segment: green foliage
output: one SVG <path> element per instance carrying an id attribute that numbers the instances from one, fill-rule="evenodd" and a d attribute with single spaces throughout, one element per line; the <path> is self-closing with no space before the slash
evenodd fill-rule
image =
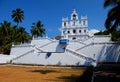
<path id="1" fill-rule="evenodd" d="M 105 23 L 105 26 L 109 33 L 111 33 L 112 37 L 111 36 L 112 41 L 120 41 L 120 32 L 119 28 L 120 24 L 120 0 L 104 0 L 104 8 L 109 7 L 107 8 L 111 8 L 110 9 L 107 16 Z"/>
<path id="2" fill-rule="evenodd" d="M 35 23 L 33 23 L 33 25 L 31 29 L 31 32 L 32 36 L 37 37 L 39 36 L 42 37 L 44 33 L 45 34 L 46 33 L 44 27 L 43 29 L 43 25 L 40 20 Z"/>
<path id="3" fill-rule="evenodd" d="M 16 21 L 17 25 L 18 27 L 18 23 L 22 22 L 22 21 L 24 18 L 24 11 L 23 13 L 22 9 L 18 8 L 12 11 L 12 15 L 11 16 L 15 23 Z"/>
<path id="4" fill-rule="evenodd" d="M 25 30 L 25 28 L 21 27 L 19 27 L 19 28 L 15 26 L 11 26 L 11 23 L 7 21 L 2 22 L 4 23 L 0 23 L 0 45 L 3 53 L 9 53 L 10 49 L 12 45 L 12 42 L 16 43 L 19 42 L 28 42 L 26 41 L 30 40 L 30 36 L 29 35 Z"/>
<path id="5" fill-rule="evenodd" d="M 120 26 L 120 0 L 104 0 L 104 6 L 106 8 L 106 7 L 109 7 L 110 9 L 107 16 L 107 18 L 105 22 L 105 26 L 107 30 L 111 33 L 114 31 L 117 30 L 117 27 Z M 110 6 L 110 7 L 109 6 Z"/>
<path id="6" fill-rule="evenodd" d="M 112 39 L 111 37 L 112 41 L 116 41 L 120 42 L 120 31 L 113 31 L 112 34 Z"/>
<path id="7" fill-rule="evenodd" d="M 105 31 L 101 31 L 97 33 L 93 34 L 96 35 L 109 35 L 109 33 L 106 29 Z"/>
<path id="8" fill-rule="evenodd" d="M 12 44 L 13 41 L 15 43 L 20 42 L 24 42 L 30 40 L 30 37 L 28 33 L 26 32 L 24 27 L 19 27 L 18 28 L 18 23 L 22 22 L 22 21 L 24 18 L 24 13 L 20 8 L 16 8 L 18 9 L 12 11 L 12 15 L 11 15 L 15 23 L 16 21 L 17 25 L 17 26 L 12 26 L 10 22 L 6 21 L 5 21 L 2 23 L 0 23 L 0 50 L 2 53 L 9 54 Z"/>
<path id="9" fill-rule="evenodd" d="M 23 13 L 22 9 L 18 8 L 14 10 L 13 9 L 11 17 L 12 17 L 14 21 L 15 23 L 16 21 L 17 25 L 13 25 L 12 27 L 11 22 L 5 21 L 0 23 L 0 54 L 1 52 L 4 53 L 9 54 L 10 52 L 10 48 L 11 50 L 12 43 L 17 44 L 21 43 L 22 41 L 22 43 L 27 42 L 31 39 L 31 36 L 26 32 L 25 28 L 21 26 L 19 27 L 18 27 L 18 23 L 19 23 L 21 23 L 24 18 L 24 11 Z M 41 21 L 37 21 L 35 24 L 34 22 L 31 30 L 32 36 L 41 36 L 42 38 L 43 34 L 45 34 L 45 29 L 43 27 L 43 23 L 42 25 Z"/>
<path id="10" fill-rule="evenodd" d="M 112 41 L 116 41 L 120 42 L 120 31 L 113 31 L 111 34 L 111 39 Z M 109 35 L 109 31 L 105 30 L 106 31 L 101 31 L 97 33 L 93 34 L 96 35 Z"/>

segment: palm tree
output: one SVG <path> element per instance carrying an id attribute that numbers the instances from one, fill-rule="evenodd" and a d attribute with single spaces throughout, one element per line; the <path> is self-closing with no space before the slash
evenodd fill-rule
<path id="1" fill-rule="evenodd" d="M 20 42 L 24 43 L 25 41 L 29 41 L 30 40 L 30 36 L 29 35 L 25 30 L 25 28 L 21 27 L 20 28 L 19 26 L 18 31 L 17 37 L 18 37 L 17 41 Z"/>
<path id="2" fill-rule="evenodd" d="M 105 0 L 104 3 L 104 8 L 109 7 L 110 5 L 111 8 L 108 13 L 107 18 L 105 22 L 105 26 L 110 33 L 111 33 L 116 30 L 117 30 L 117 27 L 120 26 L 120 0 Z"/>
<path id="3" fill-rule="evenodd" d="M 0 46 L 2 47 L 0 47 L 2 51 L 2 52 L 6 52 L 9 48 L 10 50 L 10 44 L 9 46 L 7 45 L 9 41 L 8 42 L 8 37 L 10 33 L 11 25 L 11 23 L 6 21 L 2 22 L 4 23 L 0 23 Z"/>
<path id="4" fill-rule="evenodd" d="M 33 37 L 38 37 L 38 36 L 42 37 L 44 33 L 45 34 L 46 33 L 45 28 L 44 30 L 43 25 L 40 20 L 35 23 L 33 23 L 33 25 L 31 29 L 31 33 Z"/>
<path id="5" fill-rule="evenodd" d="M 1 26 L 0 30 L 1 28 L 0 33 L 0 35 L 4 37 L 8 35 L 9 35 L 9 31 L 11 26 L 11 23 L 7 21 L 2 22 L 4 23 L 0 23 L 0 28 Z"/>
<path id="6" fill-rule="evenodd" d="M 17 38 L 18 30 L 17 26 L 12 26 L 12 28 L 10 30 L 10 35 L 12 42 L 16 42 L 16 40 L 18 37 Z"/>
<path id="7" fill-rule="evenodd" d="M 17 28 L 17 26 L 10 26 L 8 31 L 6 33 L 6 30 L 5 32 L 3 28 L 4 27 L 1 27 L 0 25 L 0 35 L 1 33 L 0 38 L 0 42 L 1 50 L 4 54 L 6 51 L 7 55 L 10 51 L 12 44 L 13 41 L 16 45 L 18 42 L 22 42 L 22 43 L 26 41 L 29 41 L 30 40 L 30 36 L 29 35 L 25 30 L 25 28 L 21 27 Z M 2 25 L 2 26 L 8 27 L 6 26 L 1 23 Z M 2 33 L 4 32 L 5 34 Z M 6 34 L 7 33 L 7 36 Z"/>
<path id="8" fill-rule="evenodd" d="M 17 27 L 19 23 L 22 22 L 23 18 L 24 20 L 24 13 L 20 8 L 16 8 L 18 9 L 12 11 L 12 15 L 11 16 L 15 23 L 16 21 L 17 25 Z"/>

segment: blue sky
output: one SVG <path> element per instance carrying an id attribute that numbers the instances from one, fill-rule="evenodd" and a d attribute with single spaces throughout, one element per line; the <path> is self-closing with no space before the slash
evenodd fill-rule
<path id="1" fill-rule="evenodd" d="M 54 37 L 61 34 L 60 33 L 59 28 L 61 28 L 61 21 L 62 17 L 68 17 L 70 20 L 70 14 L 72 13 L 73 9 L 77 9 L 76 10 L 79 16 L 79 20 L 81 15 L 83 16 L 87 15 L 88 17 L 88 28 L 90 29 L 94 29 L 103 30 L 105 29 L 104 24 L 107 14 L 107 9 L 104 9 L 103 6 L 104 0 L 0 0 L 0 22 L 3 22 L 5 20 L 12 22 L 13 25 L 15 25 L 11 17 L 11 11 L 17 8 L 21 8 L 24 12 L 25 18 L 21 24 L 18 25 L 26 28 L 26 31 L 30 33 L 30 30 L 33 22 L 35 22 L 39 20 L 44 24 L 44 28 L 46 29 L 46 34 L 47 32 L 48 37 Z"/>

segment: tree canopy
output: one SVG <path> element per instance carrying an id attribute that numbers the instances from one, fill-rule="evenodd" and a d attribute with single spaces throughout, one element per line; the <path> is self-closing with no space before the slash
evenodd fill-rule
<path id="1" fill-rule="evenodd" d="M 12 17 L 14 22 L 18 24 L 17 25 L 12 25 L 11 22 L 6 21 L 2 22 L 0 22 L 0 52 L 9 54 L 12 44 L 12 43 L 16 44 L 25 43 L 23 42 L 27 42 L 32 39 L 31 38 L 31 37 L 27 31 L 26 31 L 24 26 L 18 26 L 19 22 L 20 23 L 23 21 L 24 17 L 24 11 L 22 9 L 18 8 L 16 8 L 16 9 L 12 11 L 12 13 L 11 17 Z M 44 30 L 43 25 L 40 20 L 38 21 L 37 22 L 32 24 L 33 25 L 31 29 L 31 32 L 32 36 L 38 36 L 36 37 L 40 36 L 42 37 L 44 33 L 45 35 L 45 28 Z"/>
<path id="2" fill-rule="evenodd" d="M 107 18 L 105 22 L 105 26 L 107 30 L 111 33 L 116 30 L 118 30 L 117 26 L 118 28 L 120 25 L 120 0 L 105 0 L 104 3 L 104 8 L 109 7 L 110 9 L 108 13 Z"/>
<path id="3" fill-rule="evenodd" d="M 114 41 L 120 41 L 120 0 L 104 0 L 104 8 L 110 8 L 110 10 L 108 12 L 107 17 L 105 22 L 105 26 L 108 32 L 111 33 L 112 37 L 110 38 Z"/>
<path id="4" fill-rule="evenodd" d="M 22 9 L 18 8 L 14 10 L 13 9 L 11 17 L 13 18 L 14 22 L 18 23 L 17 24 L 17 27 L 19 23 L 22 22 L 23 18 L 24 20 L 24 11 L 23 13 Z"/>
<path id="5" fill-rule="evenodd" d="M 38 36 L 42 37 L 46 32 L 44 28 L 43 29 L 43 25 L 40 20 L 35 23 L 33 23 L 33 25 L 31 29 L 31 33 L 33 37 L 38 37 Z"/>

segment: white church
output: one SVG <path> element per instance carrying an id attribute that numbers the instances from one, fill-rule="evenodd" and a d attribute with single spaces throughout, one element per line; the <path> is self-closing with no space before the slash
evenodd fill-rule
<path id="1" fill-rule="evenodd" d="M 62 22 L 61 35 L 63 38 L 66 38 L 70 40 L 76 40 L 83 41 L 87 39 L 88 39 L 88 20 L 87 16 L 81 16 L 81 18 L 79 21 L 78 15 L 76 11 L 77 10 L 74 10 L 71 15 L 71 18 L 69 22 L 68 18 L 62 18 Z"/>
<path id="2" fill-rule="evenodd" d="M 61 37 L 63 37 L 59 40 L 53 39 L 47 37 L 41 38 L 36 38 L 32 39 L 30 43 L 26 43 L 18 45 L 12 45 L 11 51 L 9 56 L 5 57 L 0 57 L 0 63 L 5 63 L 10 62 L 14 64 L 23 64 L 50 65 L 70 66 L 87 66 L 91 65 L 95 66 L 99 63 L 97 62 L 120 62 L 120 47 L 119 43 L 112 42 L 111 39 L 110 35 L 106 35 L 92 36 L 89 35 L 88 24 L 88 20 L 87 16 L 81 16 L 80 20 L 76 10 L 73 10 L 72 14 L 71 12 L 71 17 L 69 21 L 69 18 L 62 18 L 61 33 Z M 6 60 L 3 59 L 6 58 Z"/>

